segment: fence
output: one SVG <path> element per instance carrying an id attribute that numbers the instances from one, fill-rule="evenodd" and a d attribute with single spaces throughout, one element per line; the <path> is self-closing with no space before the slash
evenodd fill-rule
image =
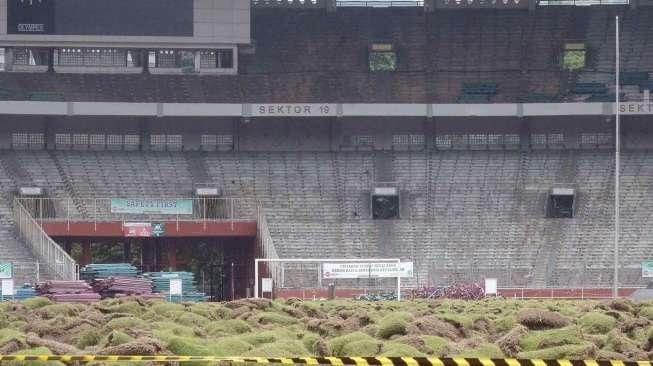
<path id="1" fill-rule="evenodd" d="M 336 4 L 337 7 L 423 7 L 425 2 L 421 1 L 364 1 L 346 0 L 341 1 L 337 1 Z"/>
<path id="2" fill-rule="evenodd" d="M 19 200 L 14 200 L 13 210 L 14 220 L 16 224 L 19 235 L 31 249 L 34 254 L 38 257 L 40 263 L 48 267 L 49 271 L 56 279 L 67 280 L 74 280 L 77 276 L 77 266 L 74 260 L 54 241 L 46 234 L 31 214 Z"/>
<path id="3" fill-rule="evenodd" d="M 258 216 L 257 220 L 258 230 L 258 237 L 261 253 L 261 257 L 267 259 L 280 259 L 276 251 L 273 240 L 270 234 L 267 221 L 263 207 L 259 205 L 258 208 Z M 281 271 L 281 265 L 276 262 L 266 262 L 268 272 L 274 283 L 281 283 L 282 274 Z M 259 278 L 254 278 L 257 282 L 256 291 L 258 291 L 258 284 Z M 259 296 L 259 294 L 255 294 L 255 296 Z"/>
<path id="4" fill-rule="evenodd" d="M 630 0 L 540 0 L 538 3 L 539 6 L 579 6 L 602 5 L 628 5 Z"/>
<path id="5" fill-rule="evenodd" d="M 218 221 L 250 221 L 256 219 L 256 210 L 253 204 L 249 201 L 236 198 L 183 198 L 179 200 L 192 201 L 192 212 L 187 214 L 133 213 L 117 213 L 112 207 L 112 198 L 91 198 L 87 199 L 81 198 L 77 199 L 67 198 L 19 198 L 18 200 L 25 209 L 39 222 L 55 221 L 62 222 L 114 222 L 137 221 L 141 222 L 168 221 L 190 221 L 195 222 Z M 166 198 L 163 200 L 174 200 L 174 198 Z"/>

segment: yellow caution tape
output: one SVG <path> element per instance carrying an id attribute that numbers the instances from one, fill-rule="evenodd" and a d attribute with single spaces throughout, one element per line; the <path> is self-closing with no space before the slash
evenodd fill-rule
<path id="1" fill-rule="evenodd" d="M 162 356 L 156 355 L 150 356 L 84 355 L 0 355 L 0 361 L 56 361 L 69 362 L 80 361 L 84 362 L 99 361 L 107 362 L 126 361 L 148 361 L 163 362 L 167 361 L 186 362 L 198 361 L 209 362 L 222 362 L 245 363 L 313 366 L 318 365 L 345 366 L 653 366 L 650 361 L 625 361 L 607 360 L 603 361 L 587 360 L 551 360 L 529 359 L 501 359 L 469 358 L 440 358 L 418 357 L 311 357 L 285 358 L 194 356 Z"/>

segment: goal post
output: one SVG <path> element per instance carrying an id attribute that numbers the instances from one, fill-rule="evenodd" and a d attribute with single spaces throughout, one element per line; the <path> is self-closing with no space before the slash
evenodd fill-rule
<path id="1" fill-rule="evenodd" d="M 260 264 L 267 264 L 270 275 L 277 284 L 282 283 L 284 276 L 284 269 L 283 264 L 316 264 L 319 272 L 318 282 L 321 282 L 322 270 L 322 264 L 328 263 L 401 263 L 401 259 L 395 258 L 341 258 L 337 259 L 333 258 L 318 259 L 314 258 L 256 258 L 254 262 L 254 297 L 259 299 L 260 295 L 259 281 L 261 280 L 260 275 Z M 396 282 L 397 300 L 401 301 L 401 278 L 397 275 Z"/>

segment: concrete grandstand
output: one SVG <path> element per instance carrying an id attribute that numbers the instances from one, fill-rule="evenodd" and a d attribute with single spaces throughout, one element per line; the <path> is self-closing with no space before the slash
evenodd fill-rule
<path id="1" fill-rule="evenodd" d="M 0 231 L 1 261 L 16 262 L 20 281 L 62 276 L 57 263 L 33 264 L 47 259 L 29 250 L 35 238 L 22 231 L 23 219 L 14 202 L 21 187 L 42 187 L 49 209 L 24 207 L 44 233 L 81 264 L 93 258 L 72 251 L 70 244 L 90 243 L 91 232 L 65 234 L 46 225 L 48 220 L 97 222 L 102 216 L 96 200 L 116 197 L 139 198 L 194 197 L 195 188 L 214 187 L 222 198 L 231 198 L 231 213 L 214 221 L 256 223 L 259 231 L 242 230 L 244 253 L 229 252 L 250 269 L 254 255 L 290 258 L 398 258 L 415 262 L 416 275 L 406 286 L 441 285 L 496 277 L 502 287 L 608 287 L 612 282 L 612 260 L 614 180 L 614 15 L 622 17 L 623 93 L 621 188 L 621 286 L 642 286 L 641 263 L 649 259 L 653 243 L 650 221 L 653 204 L 653 133 L 648 92 L 653 85 L 652 4 L 642 1 L 632 5 L 542 6 L 529 2 L 491 9 L 476 7 L 446 9 L 438 5 L 399 7 L 338 7 L 330 2 L 311 4 L 257 2 L 251 8 L 251 43 L 236 42 L 220 47 L 235 51 L 227 67 L 220 67 L 218 52 L 193 48 L 195 64 L 185 71 L 181 56 L 169 57 L 158 48 L 139 47 L 142 63 L 123 64 L 133 50 L 111 45 L 121 56 L 107 63 L 96 58 L 62 56 L 69 51 L 53 40 L 49 47 L 0 38 L 0 46 L 5 46 L 5 71 L 0 72 Z M 398 189 L 398 217 L 388 220 L 375 219 L 370 194 L 379 185 Z M 573 191 L 570 217 L 551 217 L 547 209 L 554 188 Z M 315 273 L 302 271 L 282 284 L 296 289 L 315 285 Z M 375 70 L 371 60 L 379 52 L 393 59 L 388 69 Z M 252 287 L 252 272 L 246 268 L 238 273 L 241 287 Z M 157 268 L 172 268 L 170 258 L 184 251 L 180 242 Z M 582 65 L 567 65 L 567 53 L 582 54 Z M 221 72 L 201 72 L 208 63 Z M 218 228 L 211 235 L 230 237 Z M 93 54 L 80 45 L 78 54 Z"/>

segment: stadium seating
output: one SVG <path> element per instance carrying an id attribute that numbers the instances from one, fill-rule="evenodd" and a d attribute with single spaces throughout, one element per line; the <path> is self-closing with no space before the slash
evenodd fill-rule
<path id="1" fill-rule="evenodd" d="M 338 16 L 331 16 L 316 10 L 256 8 L 252 38 L 256 41 L 255 51 L 239 55 L 239 75 L 204 77 L 194 75 L 106 74 L 0 73 L 0 99 L 23 99 L 84 101 L 173 102 L 344 102 L 433 102 L 452 103 L 469 101 L 460 97 L 464 84 L 491 81 L 496 84 L 496 93 L 490 102 L 514 102 L 529 94 L 560 95 L 573 94 L 573 80 L 578 77 L 578 83 L 603 83 L 610 90 L 614 83 L 614 14 L 622 15 L 622 71 L 643 74 L 653 71 L 653 51 L 649 26 L 653 18 L 653 9 L 646 7 L 628 10 L 612 7 L 542 7 L 533 12 L 526 10 L 489 11 L 482 10 L 448 11 L 425 15 L 420 8 L 338 8 Z M 375 42 L 394 44 L 397 50 L 397 68 L 395 72 L 374 73 L 369 71 L 368 48 Z M 561 68 L 561 54 L 565 42 L 584 42 L 588 51 L 586 67 L 569 77 Z"/>
<path id="2" fill-rule="evenodd" d="M 513 151 L 369 152 L 256 152 L 227 153 L 85 152 L 3 151 L 0 155 L 6 188 L 28 183 L 53 187 L 49 194 L 56 197 L 167 196 L 188 196 L 193 185 L 189 171 L 189 154 L 203 162 L 193 169 L 205 168 L 203 183 L 220 187 L 226 196 L 248 198 L 252 203 L 246 210 L 253 215 L 257 200 L 267 209 L 271 232 L 280 257 L 383 256 L 410 259 L 416 262 L 417 276 L 411 283 L 445 284 L 455 280 L 475 280 L 489 276 L 498 277 L 502 285 L 556 286 L 609 284 L 611 279 L 612 201 L 612 154 L 604 151 L 582 150 L 538 150 L 525 153 Z M 639 284 L 638 263 L 647 258 L 653 236 L 650 231 L 653 198 L 648 194 L 653 175 L 653 154 L 631 151 L 623 153 L 622 182 L 622 210 L 624 271 L 629 284 Z M 390 158 L 390 173 L 402 193 L 401 219 L 397 221 L 370 220 L 369 191 L 379 173 L 379 154 Z M 563 184 L 578 189 L 575 219 L 544 219 L 545 194 L 551 187 Z M 12 256 L 27 261 L 29 256 L 12 237 L 12 224 L 8 206 L 4 202 L 0 208 L 0 233 L 7 243 L 15 243 Z M 6 167 L 18 163 L 27 172 L 21 183 L 7 179 Z M 163 176 L 171 178 L 170 185 L 163 182 Z M 5 196 L 9 197 L 12 189 L 5 188 Z"/>

